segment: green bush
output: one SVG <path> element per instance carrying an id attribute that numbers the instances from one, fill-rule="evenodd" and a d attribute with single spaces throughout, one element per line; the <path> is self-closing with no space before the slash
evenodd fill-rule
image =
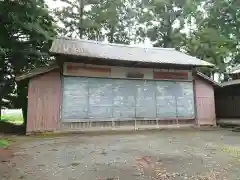
<path id="1" fill-rule="evenodd" d="M 7 140 L 1 139 L 0 140 L 0 148 L 4 148 L 8 147 L 9 144 Z"/>
<path id="2" fill-rule="evenodd" d="M 12 123 L 18 125 L 23 124 L 23 118 L 21 114 L 11 115 L 13 114 L 9 115 L 2 115 L 1 120 L 7 122 Z"/>

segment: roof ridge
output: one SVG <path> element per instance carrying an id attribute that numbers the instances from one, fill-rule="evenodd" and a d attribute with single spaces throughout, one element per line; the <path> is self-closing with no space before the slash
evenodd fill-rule
<path id="1" fill-rule="evenodd" d="M 176 50 L 172 48 L 146 47 L 137 45 L 133 45 L 117 44 L 105 42 L 94 41 L 90 40 L 76 39 L 64 37 L 59 37 L 54 40 L 50 49 L 50 53 L 57 54 L 70 55 L 97 58 L 115 60 L 126 61 L 151 63 L 168 64 L 172 64 L 192 66 L 206 66 L 213 67 L 214 65 L 210 63 L 189 55 L 183 52 Z"/>
<path id="2" fill-rule="evenodd" d="M 57 37 L 57 39 L 62 40 L 60 39 L 72 41 L 82 42 L 91 43 L 105 45 L 116 46 L 120 47 L 133 48 L 145 49 L 156 50 L 171 50 L 171 51 L 173 50 L 178 51 L 173 48 L 169 48 L 157 47 L 143 47 L 135 45 L 122 44 L 112 43 L 100 41 L 91 40 L 79 39 L 75 38 L 61 37 Z M 180 52 L 179 50 L 178 52 Z"/>

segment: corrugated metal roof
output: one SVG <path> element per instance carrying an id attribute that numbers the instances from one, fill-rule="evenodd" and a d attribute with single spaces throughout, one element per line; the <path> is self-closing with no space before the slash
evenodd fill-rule
<path id="1" fill-rule="evenodd" d="M 220 84 L 224 87 L 227 86 L 228 86 L 240 84 L 240 79 L 234 79 L 236 80 L 232 80 L 226 81 Z"/>
<path id="2" fill-rule="evenodd" d="M 228 74 L 236 74 L 240 73 L 240 69 L 238 69 L 236 70 L 232 71 Z"/>
<path id="3" fill-rule="evenodd" d="M 22 80 L 31 78 L 36 76 L 42 74 L 46 73 L 59 68 L 58 65 L 51 65 L 51 66 L 39 68 L 34 69 L 29 72 L 28 72 L 16 77 L 16 79 L 15 77 L 16 81 L 20 81 Z"/>
<path id="4" fill-rule="evenodd" d="M 215 81 L 211 78 L 207 76 L 199 71 L 197 71 L 197 75 L 201 77 L 214 85 L 222 87 L 222 84 L 219 83 Z"/>
<path id="5" fill-rule="evenodd" d="M 235 70 L 229 73 L 230 74 L 236 74 L 240 73 L 240 69 L 236 70 Z"/>
<path id="6" fill-rule="evenodd" d="M 236 74 L 240 73 L 240 65 L 235 66 L 234 69 L 233 67 L 229 73 L 230 74 Z"/>
<path id="7" fill-rule="evenodd" d="M 154 47 L 148 48 L 132 46 L 128 45 L 114 44 L 94 41 L 63 38 L 58 38 L 53 41 L 52 46 L 50 50 L 51 53 L 60 54 L 80 56 L 99 58 L 106 59 L 115 60 L 128 61 L 148 63 L 174 64 L 179 65 L 202 66 L 206 66 L 213 67 L 214 65 L 205 61 L 199 59 L 178 51 L 174 49 L 164 48 L 158 48 Z"/>

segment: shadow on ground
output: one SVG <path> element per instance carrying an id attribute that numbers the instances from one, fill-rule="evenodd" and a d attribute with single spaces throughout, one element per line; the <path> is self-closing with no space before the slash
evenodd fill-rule
<path id="1" fill-rule="evenodd" d="M 12 134 L 21 135 L 25 134 L 25 126 L 23 125 L 17 125 L 4 121 L 0 121 L 0 134 Z"/>

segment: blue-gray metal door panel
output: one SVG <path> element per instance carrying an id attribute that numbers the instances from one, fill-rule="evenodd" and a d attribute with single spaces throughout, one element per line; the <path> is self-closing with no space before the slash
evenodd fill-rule
<path id="1" fill-rule="evenodd" d="M 158 117 L 169 118 L 179 117 L 186 118 L 193 118 L 194 116 L 194 103 L 193 86 L 192 82 L 183 82 L 163 81 L 158 81 L 156 82 L 157 86 L 157 91 L 156 95 L 157 103 L 157 115 Z"/>
<path id="2" fill-rule="evenodd" d="M 118 79 L 96 78 L 72 77 L 64 77 L 63 84 L 62 120 L 71 122 L 77 120 L 86 121 L 89 119 L 110 120 L 115 119 L 122 120 L 134 118 L 159 118 L 166 119 L 179 117 L 188 118 L 194 118 L 194 105 L 193 86 L 192 82 L 157 81 L 145 80 L 128 80 Z"/>
<path id="3" fill-rule="evenodd" d="M 162 118 L 167 118 L 165 119 L 172 118 L 173 118 L 177 116 L 176 113 L 177 113 L 176 104 L 177 106 L 175 95 L 175 82 L 169 81 L 156 81 L 156 99 L 157 113 L 157 117 Z"/>
<path id="4" fill-rule="evenodd" d="M 87 118 L 88 104 L 88 82 L 87 78 L 64 77 L 63 82 L 63 90 L 62 109 L 62 120 L 65 121 L 69 121 L 82 119 Z"/>
<path id="5" fill-rule="evenodd" d="M 194 101 L 193 88 L 193 84 L 188 82 L 178 82 L 180 88 L 179 91 L 181 91 L 180 97 L 179 95 L 177 98 L 177 107 L 178 117 L 183 117 L 194 118 Z"/>
<path id="6" fill-rule="evenodd" d="M 112 98 L 113 100 L 112 91 L 112 79 L 91 78 L 90 78 L 88 79 L 89 91 L 88 97 L 89 95 L 89 100 L 88 117 L 91 118 L 100 118 L 98 119 L 107 118 L 112 118 Z"/>
<path id="7" fill-rule="evenodd" d="M 113 117 L 116 119 L 127 118 L 131 118 L 135 117 L 135 112 L 136 100 L 136 85 L 135 85 L 137 81 L 133 80 L 123 80 L 117 79 L 119 80 L 113 80 Z"/>
<path id="8" fill-rule="evenodd" d="M 136 117 L 141 118 L 155 118 L 156 116 L 156 100 L 155 102 L 156 97 L 155 93 L 156 89 L 156 85 L 154 81 L 143 80 L 139 80 L 136 86 L 137 90 L 136 97 Z"/>

